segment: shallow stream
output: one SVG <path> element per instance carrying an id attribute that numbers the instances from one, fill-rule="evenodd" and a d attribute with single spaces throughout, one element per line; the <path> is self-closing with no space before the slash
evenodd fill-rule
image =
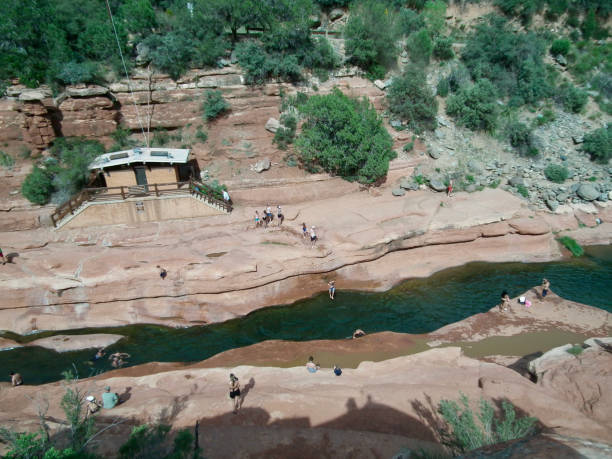
<path id="1" fill-rule="evenodd" d="M 208 326 L 177 329 L 151 325 L 140 325 L 37 333 L 33 335 L 21 336 L 6 332 L 2 336 L 22 343 L 57 334 L 111 333 L 125 335 L 125 339 L 108 348 L 109 352 L 121 351 L 131 354 L 130 366 L 153 361 L 170 362 L 190 362 L 203 360 L 223 351 L 272 339 L 303 341 L 319 339 L 341 339 L 351 335 L 354 329 L 361 328 L 368 332 L 390 331 L 416 334 L 427 333 L 480 312 L 486 311 L 498 303 L 501 291 L 505 289 L 513 297 L 540 283 L 543 277 L 550 279 L 552 291 L 565 298 L 612 312 L 612 246 L 588 247 L 585 257 L 556 262 L 527 264 L 517 263 L 472 263 L 440 272 L 424 279 L 410 279 L 383 293 L 370 293 L 338 290 L 334 302 L 329 299 L 326 292 L 290 305 L 267 308 L 256 311 L 242 318 Z M 9 370 L 19 371 L 27 384 L 38 384 L 60 379 L 62 371 L 75 365 L 81 378 L 112 369 L 106 359 L 93 365 L 89 360 L 93 356 L 94 350 L 60 353 L 38 347 L 28 347 L 0 352 L 0 366 L 7 375 Z"/>

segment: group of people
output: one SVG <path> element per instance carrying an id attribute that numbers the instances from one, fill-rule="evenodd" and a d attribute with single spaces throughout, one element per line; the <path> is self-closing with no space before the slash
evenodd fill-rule
<path id="1" fill-rule="evenodd" d="M 314 357 L 310 356 L 306 364 L 306 368 L 309 373 L 315 373 L 320 370 L 320 366 L 319 364 L 314 362 Z M 342 374 L 342 370 L 339 365 L 335 364 L 333 366 L 333 371 L 336 376 L 340 376 Z"/>
<path id="2" fill-rule="evenodd" d="M 501 295 L 501 302 L 499 305 L 499 309 L 503 312 L 508 311 L 511 305 L 511 300 L 508 293 L 505 289 Z M 549 292 L 550 288 L 550 283 L 548 279 L 544 278 L 541 285 L 542 288 L 541 293 L 541 299 L 545 298 Z M 531 307 L 531 302 L 525 297 L 520 297 L 519 302 L 527 307 Z"/>
<path id="3" fill-rule="evenodd" d="M 314 248 L 317 240 L 318 239 L 315 231 L 316 227 L 315 226 L 311 226 L 310 232 L 305 222 L 303 222 L 302 225 L 302 237 L 305 238 L 310 237 L 311 247 L 312 248 Z"/>
<path id="4" fill-rule="evenodd" d="M 262 212 L 261 217 L 259 213 L 256 209 L 254 218 L 255 224 L 255 228 L 262 227 L 263 225 L 265 229 L 274 219 L 274 214 L 272 211 L 272 207 L 268 204 Z M 276 211 L 277 217 L 277 226 L 281 226 L 285 218 L 280 205 L 277 205 Z"/>

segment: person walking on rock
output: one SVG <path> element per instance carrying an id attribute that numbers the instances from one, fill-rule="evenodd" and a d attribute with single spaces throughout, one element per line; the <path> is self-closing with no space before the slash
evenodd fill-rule
<path id="1" fill-rule="evenodd" d="M 317 236 L 315 232 L 315 226 L 312 226 L 310 232 L 311 249 L 312 248 L 314 248 L 317 240 Z"/>
<path id="2" fill-rule="evenodd" d="M 234 410 L 233 411 L 234 414 L 237 414 L 240 407 L 241 394 L 239 381 L 237 377 L 232 373 L 230 373 L 230 380 L 229 385 L 230 387 L 229 392 L 229 396 L 233 403 Z"/>
<path id="3" fill-rule="evenodd" d="M 260 217 L 259 213 L 256 209 L 255 214 L 255 219 L 254 217 L 255 223 L 255 228 L 256 228 L 260 227 L 262 223 Z"/>
<path id="4" fill-rule="evenodd" d="M 306 238 L 308 235 L 308 229 L 306 223 L 303 222 L 302 225 L 302 234 L 303 238 Z"/>
<path id="5" fill-rule="evenodd" d="M 328 283 L 328 287 L 329 295 L 330 299 L 334 300 L 335 292 L 335 280 L 334 282 L 333 280 Z"/>
<path id="6" fill-rule="evenodd" d="M 284 216 L 280 205 L 277 205 L 277 210 L 278 226 L 281 226 L 284 220 Z"/>

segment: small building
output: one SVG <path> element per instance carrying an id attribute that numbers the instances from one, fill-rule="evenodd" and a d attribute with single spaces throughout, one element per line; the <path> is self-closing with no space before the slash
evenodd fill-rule
<path id="1" fill-rule="evenodd" d="M 145 186 L 153 184 L 167 184 L 187 181 L 192 177 L 197 177 L 197 162 L 190 159 L 190 150 L 186 149 L 158 148 L 137 147 L 132 149 L 103 154 L 98 157 L 89 165 L 89 169 L 97 175 L 96 184 L 101 187 L 122 187 Z"/>

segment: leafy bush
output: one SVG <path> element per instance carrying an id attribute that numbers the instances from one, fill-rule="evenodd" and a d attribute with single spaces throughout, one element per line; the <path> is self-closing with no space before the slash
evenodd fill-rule
<path id="1" fill-rule="evenodd" d="M 458 123 L 473 130 L 481 130 L 491 132 L 495 129 L 497 122 L 498 110 L 496 102 L 496 91 L 490 80 L 482 79 L 471 87 L 460 89 L 458 93 L 449 97 L 446 110 L 449 115 L 455 118 Z"/>
<path id="2" fill-rule="evenodd" d="M 533 431 L 537 422 L 537 418 L 527 417 L 517 418 L 514 407 L 509 401 L 503 400 L 501 404 L 503 413 L 496 418 L 494 409 L 491 403 L 481 398 L 478 412 L 474 413 L 465 394 L 461 394 L 460 405 L 456 401 L 446 400 L 441 400 L 438 406 L 438 411 L 449 426 L 443 433 L 444 440 L 453 451 L 458 454 L 473 450 L 484 446 L 524 437 Z"/>
<path id="3" fill-rule="evenodd" d="M 356 180 L 362 183 L 372 183 L 384 177 L 388 170 L 389 161 L 396 156 L 392 148 L 393 142 L 373 107 L 365 100 L 351 99 L 336 88 L 329 95 L 314 95 L 299 109 L 305 118 L 302 130 L 295 143 L 302 163 L 313 172 L 320 168 L 349 180 Z"/>
<path id="4" fill-rule="evenodd" d="M 570 41 L 567 39 L 556 39 L 552 44 L 550 50 L 551 55 L 555 56 L 560 55 L 566 56 L 568 54 L 570 47 Z"/>
<path id="5" fill-rule="evenodd" d="M 559 242 L 571 252 L 573 256 L 578 257 L 582 256 L 584 253 L 584 249 L 572 238 L 568 236 L 564 236 L 557 239 Z"/>
<path id="6" fill-rule="evenodd" d="M 437 85 L 436 91 L 437 95 L 441 97 L 445 97 L 449 94 L 450 88 L 450 84 L 448 78 L 443 78 L 441 79 L 440 79 Z"/>
<path id="7" fill-rule="evenodd" d="M 205 100 L 202 107 L 204 114 L 205 119 L 208 121 L 215 119 L 229 110 L 230 105 L 223 97 L 223 93 L 219 90 L 207 90 L 205 94 Z"/>
<path id="8" fill-rule="evenodd" d="M 555 120 L 556 116 L 554 112 L 550 109 L 544 109 L 541 114 L 537 115 L 534 119 L 533 121 L 536 126 L 541 126 L 549 123 Z"/>
<path id="9" fill-rule="evenodd" d="M 565 351 L 575 356 L 580 355 L 583 351 L 584 350 L 582 346 L 580 345 L 574 345 Z"/>
<path id="10" fill-rule="evenodd" d="M 471 82 L 470 74 L 467 68 L 463 64 L 459 63 L 458 65 L 453 66 L 450 73 L 448 77 L 449 87 L 451 92 L 457 92 L 461 88 L 468 86 Z"/>
<path id="11" fill-rule="evenodd" d="M 441 60 L 448 60 L 454 58 L 454 53 L 452 47 L 452 39 L 448 37 L 442 37 L 437 39 L 434 43 L 433 52 L 434 56 Z"/>
<path id="12" fill-rule="evenodd" d="M 519 18 L 524 25 L 528 25 L 531 21 L 533 16 L 542 6 L 543 2 L 536 0 L 495 0 L 494 4 L 502 10 L 507 16 Z"/>
<path id="13" fill-rule="evenodd" d="M 130 139 L 129 138 L 131 132 L 129 128 L 119 125 L 118 125 L 116 130 L 112 133 L 110 135 L 115 142 L 111 147 L 111 151 L 114 151 L 123 149 L 130 148 L 136 145 L 136 142 Z"/>
<path id="14" fill-rule="evenodd" d="M 196 133 L 196 137 L 200 142 L 204 143 L 207 141 L 208 137 L 208 136 L 207 132 L 203 130 L 201 126 L 197 128 Z"/>
<path id="15" fill-rule="evenodd" d="M 389 12 L 388 7 L 385 3 L 373 0 L 366 0 L 352 4 L 351 13 L 344 31 L 346 53 L 352 63 L 367 71 L 377 66 L 386 68 L 393 64 L 398 54 L 398 50 L 395 44 L 396 39 L 395 14 Z"/>
<path id="16" fill-rule="evenodd" d="M 514 120 L 507 123 L 505 127 L 505 133 L 510 143 L 520 154 L 529 156 L 533 148 L 532 141 L 532 134 L 530 128 L 526 125 L 520 122 Z"/>
<path id="17" fill-rule="evenodd" d="M 550 181 L 557 183 L 562 183 L 568 178 L 569 174 L 569 170 L 564 166 L 556 165 L 551 164 L 545 168 L 544 173 L 545 177 Z"/>
<path id="18" fill-rule="evenodd" d="M 402 7 L 399 12 L 397 26 L 398 35 L 404 35 L 408 36 L 413 33 L 425 27 L 425 21 L 422 15 L 417 13 L 413 9 Z"/>
<path id="19" fill-rule="evenodd" d="M 178 32 L 170 32 L 163 35 L 151 35 L 143 42 L 150 50 L 148 56 L 156 69 L 169 74 L 172 79 L 177 80 L 189 67 L 191 61 L 192 47 L 192 42 L 186 34 Z"/>
<path id="20" fill-rule="evenodd" d="M 35 166 L 22 183 L 21 190 L 23 196 L 31 202 L 35 204 L 42 205 L 48 203 L 53 190 L 52 179 L 51 175 L 45 170 Z"/>
<path id="21" fill-rule="evenodd" d="M 554 86 L 552 80 L 553 76 L 543 63 L 543 58 L 546 48 L 545 40 L 531 32 L 524 33 L 512 30 L 504 19 L 497 16 L 489 16 L 487 22 L 477 26 L 474 32 L 468 36 L 465 47 L 462 52 L 462 58 L 469 70 L 473 79 L 487 78 L 493 83 L 499 96 L 508 96 L 515 99 L 514 105 L 520 105 L 524 103 L 534 103 L 553 94 Z"/>
<path id="22" fill-rule="evenodd" d="M 434 37 L 440 34 L 443 30 L 445 25 L 447 4 L 442 0 L 427 0 L 423 9 L 423 17 L 428 30 Z"/>
<path id="23" fill-rule="evenodd" d="M 608 124 L 605 128 L 600 128 L 589 133 L 584 136 L 584 142 L 582 146 L 582 150 L 590 155 L 592 160 L 605 164 L 612 158 L 612 125 Z"/>
<path id="24" fill-rule="evenodd" d="M 422 64 L 427 64 L 429 61 L 433 51 L 433 44 L 427 29 L 424 28 L 410 35 L 408 39 L 407 46 L 411 58 L 414 62 Z"/>
<path id="25" fill-rule="evenodd" d="M 568 111 L 575 113 L 579 113 L 585 106 L 588 100 L 588 94 L 584 91 L 577 88 L 572 84 L 566 82 L 560 86 L 558 91 L 557 100 L 562 103 L 563 107 Z"/>
<path id="26" fill-rule="evenodd" d="M 15 161 L 13 157 L 9 154 L 3 151 L 0 151 L 0 166 L 11 169 L 15 162 Z"/>
<path id="27" fill-rule="evenodd" d="M 416 132 L 435 129 L 438 104 L 431 90 L 427 85 L 425 73 L 420 68 L 415 65 L 408 65 L 400 76 L 394 78 L 387 92 L 387 101 L 390 111 L 408 123 L 408 127 Z"/>
<path id="28" fill-rule="evenodd" d="M 516 186 L 516 188 L 518 193 L 525 198 L 527 198 L 529 197 L 529 193 L 527 188 L 523 185 L 520 184 Z"/>
<path id="29" fill-rule="evenodd" d="M 168 445 L 169 441 L 168 437 L 170 433 L 170 426 L 166 425 L 150 425 L 146 424 L 134 427 L 127 442 L 120 447 L 119 452 L 119 458 L 124 459 L 146 459 L 154 457 L 159 458 L 185 458 L 190 457 L 195 459 L 200 457 L 199 452 L 193 450 L 194 439 L 192 434 L 187 430 L 182 430 L 178 432 L 173 442 L 172 448 Z"/>
<path id="30" fill-rule="evenodd" d="M 280 149 L 286 150 L 289 144 L 293 143 L 295 137 L 297 126 L 297 118 L 292 114 L 282 114 L 279 121 L 281 125 L 277 130 L 273 139 L 273 142 L 277 144 Z"/>

